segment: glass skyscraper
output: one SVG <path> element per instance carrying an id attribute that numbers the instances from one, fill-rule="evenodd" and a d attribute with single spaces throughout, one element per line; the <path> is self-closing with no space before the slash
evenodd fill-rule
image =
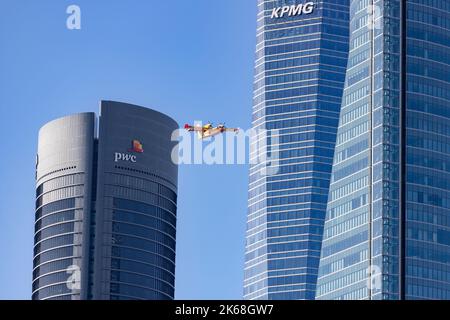
<path id="1" fill-rule="evenodd" d="M 382 1 L 352 0 L 350 6 L 350 50 L 345 88 L 338 132 L 324 233 L 317 291 L 317 299 L 450 299 L 450 0 L 386 0 Z"/>
<path id="2" fill-rule="evenodd" d="M 97 120 L 94 113 L 84 113 L 61 118 L 48 123 L 40 130 L 36 168 L 36 205 L 32 296 L 35 300 L 138 299 L 165 300 L 174 298 L 177 193 L 178 168 L 171 158 L 171 153 L 176 144 L 171 138 L 172 134 L 178 127 L 176 122 L 164 114 L 145 108 L 118 102 L 101 101 L 101 119 Z M 99 133 L 95 132 L 98 123 Z"/>
<path id="3" fill-rule="evenodd" d="M 270 156 L 278 154 L 276 164 L 264 162 L 252 165 L 250 169 L 248 214 L 246 240 L 244 299 L 314 299 L 319 262 L 323 228 L 336 134 L 344 84 L 348 53 L 348 0 L 309 1 L 301 0 L 258 0 L 257 41 L 252 125 L 254 129 L 268 130 L 270 134 L 261 134 L 255 139 L 265 141 L 259 144 Z M 263 173 L 265 168 L 270 165 L 273 172 L 269 175 Z M 256 145 L 253 143 L 251 157 L 254 157 Z"/>

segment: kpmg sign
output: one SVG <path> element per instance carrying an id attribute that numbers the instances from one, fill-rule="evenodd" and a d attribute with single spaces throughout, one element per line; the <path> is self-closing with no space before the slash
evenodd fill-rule
<path id="1" fill-rule="evenodd" d="M 295 5 L 279 7 L 278 8 L 274 8 L 272 12 L 271 19 L 278 18 L 282 18 L 285 16 L 294 17 L 292 16 L 297 16 L 303 14 L 308 15 L 306 14 L 311 14 L 314 10 L 314 3 L 312 2 L 307 2 L 307 3 Z"/>

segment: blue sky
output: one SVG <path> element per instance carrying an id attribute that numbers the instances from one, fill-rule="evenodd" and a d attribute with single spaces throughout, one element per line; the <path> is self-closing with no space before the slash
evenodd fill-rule
<path id="1" fill-rule="evenodd" d="M 0 228 L 0 299 L 30 299 L 31 290 L 34 205 L 34 168 L 38 129 L 49 120 L 68 114 L 89 111 L 98 112 L 98 104 L 101 99 L 123 101 L 147 106 L 168 114 L 182 124 L 196 120 L 219 122 L 225 121 L 229 125 L 246 129 L 250 127 L 255 39 L 256 0 L 174 0 L 170 1 L 148 0 L 44 0 L 36 1 L 14 0 L 1 0 L 0 23 L 0 176 Z M 242 295 L 243 263 L 248 170 L 245 165 L 223 166 L 180 166 L 177 255 L 176 299 L 240 299 Z M 67 30 L 66 25 L 66 8 L 72 4 L 80 5 L 82 16 L 82 30 Z"/>

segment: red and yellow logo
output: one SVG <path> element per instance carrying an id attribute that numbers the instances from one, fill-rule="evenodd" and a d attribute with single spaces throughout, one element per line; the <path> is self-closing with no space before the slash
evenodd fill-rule
<path id="1" fill-rule="evenodd" d="M 142 153 L 144 152 L 143 145 L 139 142 L 141 141 L 135 140 L 133 140 L 132 143 L 132 149 L 130 151 L 138 153 Z"/>

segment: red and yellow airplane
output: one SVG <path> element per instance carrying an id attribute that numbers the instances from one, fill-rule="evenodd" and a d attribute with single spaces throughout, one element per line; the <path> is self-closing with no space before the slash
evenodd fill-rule
<path id="1" fill-rule="evenodd" d="M 188 131 L 191 132 L 196 132 L 198 133 L 198 137 L 199 139 L 203 139 L 217 135 L 226 132 L 234 132 L 236 133 L 240 130 L 236 128 L 228 128 L 223 124 L 218 125 L 217 127 L 212 127 L 214 126 L 210 123 L 207 124 L 202 126 L 198 125 L 194 126 L 187 124 L 186 124 L 184 128 Z"/>

